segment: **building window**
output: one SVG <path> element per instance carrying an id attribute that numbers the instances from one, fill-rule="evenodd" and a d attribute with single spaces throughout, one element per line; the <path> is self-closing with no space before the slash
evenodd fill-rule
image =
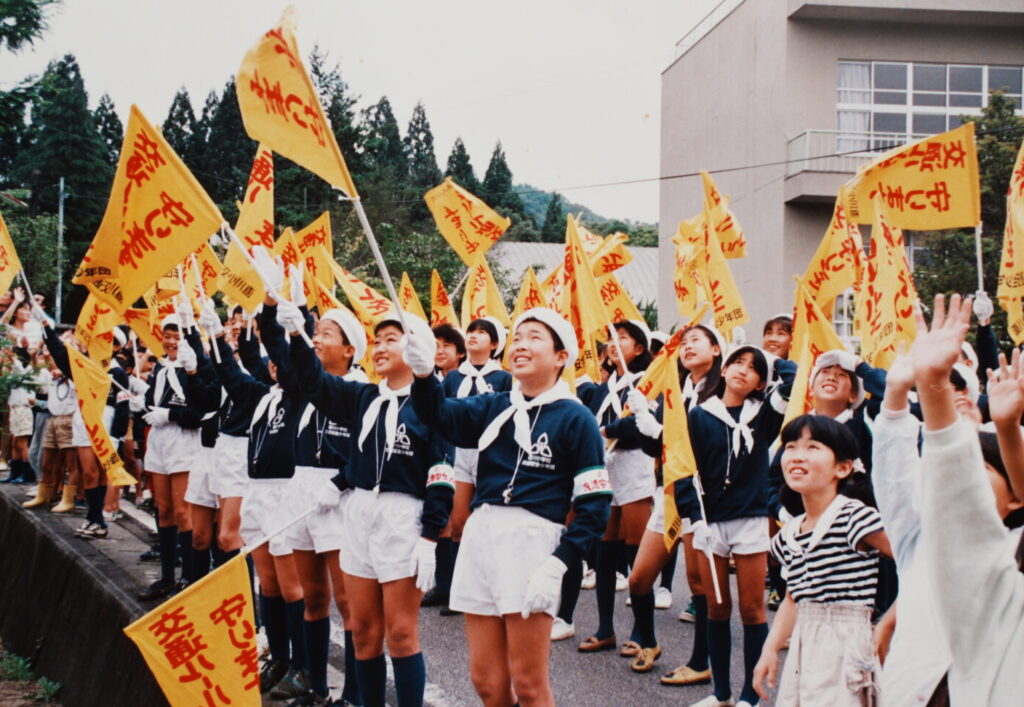
<path id="1" fill-rule="evenodd" d="M 1017 114 L 1021 115 L 1024 74 L 1021 66 L 1001 66 L 875 61 L 840 61 L 838 67 L 837 100 L 838 147 L 841 152 L 877 150 L 903 144 L 909 139 L 946 131 L 961 126 L 960 115 L 979 115 L 991 90 L 1002 90 L 1016 103 Z"/>

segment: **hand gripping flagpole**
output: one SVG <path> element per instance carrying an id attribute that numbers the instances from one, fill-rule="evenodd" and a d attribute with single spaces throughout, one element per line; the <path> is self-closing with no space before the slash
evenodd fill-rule
<path id="1" fill-rule="evenodd" d="M 718 604 L 722 604 L 721 592 L 714 555 L 709 545 L 703 551 L 709 563 L 716 600 Z M 707 526 L 707 520 L 703 497 L 704 493 L 699 477 L 699 472 L 695 471 L 691 477 L 696 491 L 700 510 L 701 519 Z"/>
<path id="2" fill-rule="evenodd" d="M 247 261 L 253 269 L 259 272 L 255 262 L 245 245 L 234 231 L 225 223 L 221 226 L 238 246 Z M 279 293 L 273 291 L 264 283 L 267 295 L 277 302 L 283 301 Z M 314 347 L 304 327 L 299 329 L 299 334 L 309 347 Z"/>
<path id="3" fill-rule="evenodd" d="M 193 252 L 190 256 L 200 296 L 204 302 L 208 299 L 202 281 L 201 272 L 198 265 L 196 256 Z M 218 364 L 222 363 L 215 337 L 211 337 L 211 348 L 214 358 Z"/>

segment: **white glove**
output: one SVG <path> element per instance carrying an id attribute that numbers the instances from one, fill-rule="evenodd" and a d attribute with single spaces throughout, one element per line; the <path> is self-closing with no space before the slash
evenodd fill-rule
<path id="1" fill-rule="evenodd" d="M 630 388 L 627 393 L 627 404 L 634 414 L 639 415 L 641 410 L 649 410 L 648 400 L 644 394 L 637 388 Z"/>
<path id="2" fill-rule="evenodd" d="M 693 543 L 694 547 L 702 551 L 708 547 L 711 536 L 711 532 L 709 527 L 706 522 L 702 520 L 691 523 L 691 531 L 693 535 Z"/>
<path id="3" fill-rule="evenodd" d="M 33 301 L 31 308 L 31 317 L 33 319 L 41 324 L 48 324 L 49 321 L 43 309 Z"/>
<path id="4" fill-rule="evenodd" d="M 161 427 L 169 424 L 169 408 L 157 407 L 142 416 L 145 422 L 152 427 Z"/>
<path id="5" fill-rule="evenodd" d="M 216 311 L 212 300 L 208 299 L 204 303 L 202 310 L 199 317 L 199 324 L 207 333 L 211 337 L 215 337 L 221 334 L 225 330 L 219 316 Z"/>
<path id="6" fill-rule="evenodd" d="M 183 328 L 188 330 L 195 329 L 195 320 L 193 307 L 186 296 L 183 294 L 177 297 L 175 301 L 175 306 L 176 312 Z"/>
<path id="7" fill-rule="evenodd" d="M 425 321 L 414 315 L 407 315 L 406 320 L 406 326 L 408 330 L 402 340 L 403 354 L 403 360 L 412 370 L 417 377 L 424 377 L 433 373 L 435 366 L 437 343 L 432 331 Z"/>
<path id="8" fill-rule="evenodd" d="M 521 616 L 525 619 L 529 617 L 531 613 L 553 612 L 558 610 L 561 594 L 562 579 L 568 567 L 556 555 L 549 555 L 531 574 L 527 583 Z"/>
<path id="9" fill-rule="evenodd" d="M 663 425 L 659 423 L 650 410 L 648 399 L 637 389 L 633 388 L 628 391 L 627 396 L 627 402 L 635 417 L 637 428 L 640 433 L 653 439 L 658 439 L 662 433 Z"/>
<path id="10" fill-rule="evenodd" d="M 435 556 L 436 543 L 421 537 L 416 542 L 413 552 L 410 570 L 416 577 L 416 586 L 421 592 L 426 593 L 435 586 L 436 554 Z"/>
<path id="11" fill-rule="evenodd" d="M 978 290 L 975 294 L 973 306 L 973 312 L 980 325 L 988 325 L 994 312 L 994 307 L 991 299 L 985 290 Z"/>
<path id="12" fill-rule="evenodd" d="M 332 481 L 326 480 L 318 485 L 314 493 L 313 500 L 318 513 L 326 513 L 336 508 L 340 499 L 341 493 Z"/>
<path id="13" fill-rule="evenodd" d="M 271 256 L 263 246 L 254 246 L 252 252 L 255 268 L 263 283 L 267 292 L 273 296 L 280 292 L 284 284 L 284 271 L 283 264 Z"/>
<path id="14" fill-rule="evenodd" d="M 145 397 L 142 395 L 133 395 L 129 397 L 129 410 L 134 413 L 142 412 L 145 408 Z"/>
<path id="15" fill-rule="evenodd" d="M 302 331 L 305 324 L 305 318 L 299 307 L 295 303 L 287 301 L 280 301 L 277 306 L 276 320 L 289 334 Z"/>
<path id="16" fill-rule="evenodd" d="M 196 353 L 186 340 L 183 339 L 179 342 L 177 360 L 182 366 L 187 373 L 193 373 L 197 370 L 198 358 Z"/>
<path id="17" fill-rule="evenodd" d="M 306 299 L 304 285 L 304 264 L 301 263 L 297 266 L 293 265 L 289 267 L 290 289 L 290 301 L 298 306 L 306 303 Z"/>

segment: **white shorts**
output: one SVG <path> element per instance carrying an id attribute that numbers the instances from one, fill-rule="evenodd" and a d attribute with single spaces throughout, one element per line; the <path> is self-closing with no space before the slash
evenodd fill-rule
<path id="1" fill-rule="evenodd" d="M 656 486 L 654 470 L 654 460 L 640 449 L 626 450 L 614 449 L 606 454 L 606 465 L 613 493 L 612 506 L 622 506 L 654 495 Z"/>
<path id="2" fill-rule="evenodd" d="M 214 509 L 219 508 L 218 498 L 213 489 L 215 475 L 218 462 L 215 448 L 201 447 L 195 455 L 193 467 L 190 471 L 184 500 L 192 504 Z"/>
<path id="3" fill-rule="evenodd" d="M 464 448 L 456 448 L 453 466 L 454 472 L 454 480 L 467 483 L 476 486 L 477 467 L 479 454 L 478 449 Z"/>
<path id="4" fill-rule="evenodd" d="M 338 504 L 334 509 L 325 513 L 314 513 L 307 516 L 289 528 L 286 541 L 292 550 L 313 551 L 317 553 L 340 550 L 343 544 L 344 532 L 345 507 L 351 490 L 346 490 L 342 494 Z M 293 477 L 286 488 L 282 514 L 286 519 L 300 515 L 312 506 L 317 488 L 324 483 L 328 483 L 338 473 L 336 469 L 330 469 L 302 466 L 297 466 Z"/>
<path id="5" fill-rule="evenodd" d="M 163 475 L 190 471 L 194 465 L 197 452 L 201 447 L 199 429 L 185 429 L 173 423 L 151 428 L 147 440 L 146 452 L 144 460 L 144 471 Z"/>
<path id="6" fill-rule="evenodd" d="M 663 486 L 658 486 L 655 491 L 653 508 L 645 530 L 661 534 L 665 533 L 665 520 L 664 511 L 666 498 Z M 682 534 L 687 534 L 692 532 L 690 518 L 681 518 L 682 528 Z"/>
<path id="7" fill-rule="evenodd" d="M 423 531 L 421 521 L 423 500 L 407 494 L 394 492 L 382 492 L 378 494 L 368 490 L 355 488 L 349 496 L 345 509 L 344 536 L 345 542 L 341 555 L 341 569 L 348 574 L 384 583 L 413 576 L 412 561 L 414 548 Z"/>
<path id="8" fill-rule="evenodd" d="M 275 531 L 287 520 L 282 512 L 284 494 L 290 479 L 250 479 L 242 500 L 240 512 L 241 518 L 240 533 L 249 550 L 254 543 L 265 538 L 267 533 Z M 291 549 L 286 542 L 287 532 L 281 532 L 271 537 L 268 543 L 270 555 L 281 556 L 291 554 Z"/>
<path id="9" fill-rule="evenodd" d="M 91 440 L 84 424 L 84 420 L 79 409 L 76 409 L 72 416 L 72 442 L 74 447 L 91 447 Z M 110 406 L 105 406 L 102 419 L 103 426 L 109 434 L 110 428 L 112 424 L 114 413 L 114 409 Z"/>
<path id="10" fill-rule="evenodd" d="M 466 522 L 453 575 L 449 603 L 450 608 L 467 613 L 488 616 L 498 616 L 521 613 L 529 576 L 558 546 L 564 527 L 520 507 L 499 506 L 484 504 L 477 509 Z M 558 611 L 555 606 L 549 613 L 553 616 Z"/>
<path id="11" fill-rule="evenodd" d="M 710 537 L 710 548 L 714 555 L 726 558 L 733 554 L 746 555 L 768 551 L 770 544 L 768 525 L 768 518 L 764 516 L 742 518 L 725 521 L 709 523 Z M 695 541 L 694 546 L 697 550 L 703 551 L 707 549 Z"/>
<path id="12" fill-rule="evenodd" d="M 248 437 L 219 434 L 214 448 L 216 461 L 213 475 L 212 488 L 213 492 L 222 498 L 242 497 L 250 480 L 248 474 Z"/>
<path id="13" fill-rule="evenodd" d="M 33 413 L 31 407 L 23 405 L 10 406 L 9 415 L 10 431 L 11 437 L 29 437 L 33 435 L 34 431 L 34 422 Z"/>

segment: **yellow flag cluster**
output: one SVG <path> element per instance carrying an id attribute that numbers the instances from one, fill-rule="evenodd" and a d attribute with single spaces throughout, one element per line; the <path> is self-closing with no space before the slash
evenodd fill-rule
<path id="1" fill-rule="evenodd" d="M 75 330 L 75 336 L 85 349 L 89 358 L 95 362 L 103 362 L 111 357 L 113 345 L 113 329 L 121 322 L 121 317 L 116 313 L 111 305 L 101 300 L 94 294 L 89 294 L 79 314 Z"/>
<path id="2" fill-rule="evenodd" d="M 0 215 L 0 293 L 9 290 L 14 279 L 22 269 L 22 267 L 9 232 L 1 214 Z"/>
<path id="3" fill-rule="evenodd" d="M 416 293 L 408 273 L 403 271 L 398 291 L 399 304 L 402 310 L 412 313 L 429 322 L 418 296 Z"/>
<path id="4" fill-rule="evenodd" d="M 124 632 L 137 646 L 172 707 L 194 707 L 198 705 L 232 705 L 236 707 L 258 707 L 261 703 L 259 684 L 259 665 L 251 587 L 245 553 L 240 554 L 125 628 Z"/>
<path id="5" fill-rule="evenodd" d="M 511 324 L 510 319 L 501 297 L 498 287 L 486 259 L 483 254 L 479 254 L 472 265 L 464 291 L 461 312 L 462 328 L 466 329 L 472 321 L 486 316 L 493 316 L 507 329 Z"/>
<path id="6" fill-rule="evenodd" d="M 831 222 L 801 281 L 823 312 L 831 318 L 836 298 L 850 287 L 859 288 L 863 272 L 863 244 L 861 235 L 855 222 L 849 218 L 846 203 L 846 187 L 841 187 L 838 193 Z"/>
<path id="7" fill-rule="evenodd" d="M 678 343 L 675 352 L 668 360 L 671 364 L 671 373 L 665 376 L 666 383 L 663 402 L 663 427 L 672 432 L 664 436 L 662 451 L 662 469 L 665 498 L 665 516 L 664 541 L 667 549 L 671 550 L 681 533 L 682 523 L 678 513 L 674 492 L 676 483 L 685 478 L 693 476 L 697 471 L 688 428 L 688 415 L 682 395 L 678 374 L 672 375 L 676 368 L 675 364 L 678 358 Z"/>
<path id="8" fill-rule="evenodd" d="M 610 321 L 604 309 L 599 289 L 588 257 L 583 248 L 575 219 L 568 214 L 566 235 L 565 254 L 562 266 L 563 279 L 560 297 L 551 304 L 572 325 L 576 332 L 579 355 L 575 363 L 575 377 L 588 376 L 594 381 L 600 381 L 600 376 L 595 335 L 606 327 Z"/>
<path id="9" fill-rule="evenodd" d="M 103 422 L 103 416 L 111 381 L 110 375 L 96 363 L 80 353 L 73 346 L 67 346 L 67 351 L 73 380 L 78 396 L 78 404 L 91 445 L 110 484 L 114 486 L 132 485 L 138 482 L 126 471 L 106 428 Z"/>
<path id="10" fill-rule="evenodd" d="M 1024 312 L 1022 312 L 1021 299 L 1024 295 L 1024 143 L 1022 143 L 1016 158 L 1006 199 L 1006 218 L 997 292 L 1000 304 L 1007 311 L 1009 332 L 1015 344 L 1020 345 L 1024 340 Z"/>
<path id="11" fill-rule="evenodd" d="M 457 327 L 459 322 L 448 294 L 441 279 L 440 275 L 435 268 L 431 274 L 431 314 L 430 323 L 433 328 L 443 324 L 447 324 Z"/>
<path id="12" fill-rule="evenodd" d="M 728 209 L 727 200 L 720 193 L 714 181 L 708 172 L 700 170 L 705 196 L 704 206 L 705 210 L 705 218 L 712 227 L 719 243 L 724 257 L 728 259 L 746 257 L 746 242 L 741 228 L 733 215 Z"/>
<path id="13" fill-rule="evenodd" d="M 478 257 L 482 257 L 510 226 L 510 219 L 500 216 L 481 200 L 447 177 L 443 183 L 425 193 L 424 198 L 440 232 L 467 266 L 473 267 Z"/>

